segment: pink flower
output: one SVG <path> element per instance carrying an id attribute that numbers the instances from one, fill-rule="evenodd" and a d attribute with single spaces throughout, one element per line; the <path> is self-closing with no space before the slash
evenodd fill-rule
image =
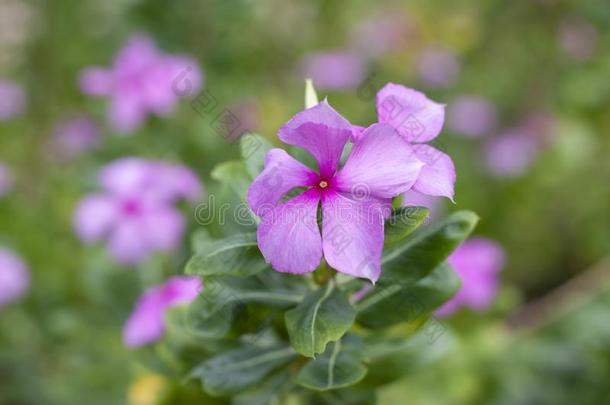
<path id="1" fill-rule="evenodd" d="M 100 142 L 100 132 L 95 122 L 88 117 L 84 116 L 78 116 L 62 121 L 56 126 L 51 143 L 51 147 L 61 158 L 70 159 L 99 146 Z"/>
<path id="2" fill-rule="evenodd" d="M 0 78 L 0 121 L 4 121 L 9 120 L 23 113 L 26 107 L 26 94 L 21 86 L 14 82 Z"/>
<path id="3" fill-rule="evenodd" d="M 26 293 L 29 288 L 30 282 L 30 275 L 26 265 L 15 253 L 5 248 L 0 247 L 0 309 L 7 304 L 16 300 Z"/>
<path id="4" fill-rule="evenodd" d="M 448 106 L 447 119 L 448 126 L 450 130 L 458 134 L 468 137 L 480 137 L 486 134 L 495 128 L 497 121 L 497 114 L 495 106 L 489 101 L 483 97 L 472 95 L 464 95 L 457 98 Z"/>
<path id="5" fill-rule="evenodd" d="M 314 271 L 324 256 L 329 265 L 339 272 L 376 281 L 379 277 L 384 234 L 384 218 L 389 214 L 391 198 L 411 188 L 415 182 L 423 164 L 415 157 L 412 148 L 387 124 L 375 124 L 365 130 L 353 147 L 343 167 L 339 168 L 340 159 L 345 145 L 352 136 L 352 125 L 325 102 L 297 114 L 279 130 L 279 138 L 287 143 L 307 150 L 317 159 L 319 172 L 310 169 L 280 149 L 271 149 L 265 157 L 265 168 L 252 184 L 248 192 L 248 202 L 253 211 L 262 218 L 258 228 L 258 243 L 264 257 L 277 271 L 298 274 Z M 283 202 L 283 196 L 298 187 L 307 188 L 304 192 Z M 318 228 L 317 217 L 320 201 L 322 210 L 322 231 Z"/>
<path id="6" fill-rule="evenodd" d="M 175 306 L 188 304 L 196 298 L 203 286 L 201 281 L 198 277 L 174 276 L 169 279 L 163 284 L 152 287 L 146 290 L 139 299 L 132 313 L 124 326 L 123 333 L 123 340 L 125 345 L 129 347 L 136 347 L 148 344 L 158 340 L 162 337 L 165 331 L 165 314 L 168 309 Z"/>
<path id="7" fill-rule="evenodd" d="M 4 196 L 11 191 L 14 183 L 14 177 L 11 171 L 7 166 L 0 162 L 0 198 Z"/>
<path id="8" fill-rule="evenodd" d="M 377 93 L 377 104 L 378 122 L 392 126 L 410 144 L 416 156 L 424 165 L 412 190 L 431 196 L 443 196 L 453 199 L 454 193 L 454 185 L 456 178 L 455 168 L 452 160 L 448 155 L 425 143 L 435 139 L 441 131 L 444 122 L 445 106 L 429 99 L 421 92 L 393 83 L 389 83 Z M 362 127 L 354 126 L 354 137 L 357 143 L 362 133 Z"/>
<path id="9" fill-rule="evenodd" d="M 82 72 L 80 79 L 81 90 L 86 94 L 99 97 L 106 97 L 110 99 L 108 114 L 109 121 L 115 130 L 125 133 L 132 132 L 142 124 L 148 114 L 154 114 L 165 117 L 171 113 L 179 97 L 186 96 L 198 90 L 202 83 L 202 74 L 196 61 L 184 56 L 167 55 L 161 52 L 149 37 L 140 34 L 132 37 L 117 55 L 111 68 L 91 67 Z"/>
<path id="10" fill-rule="evenodd" d="M 416 23 L 412 16 L 404 14 L 399 10 L 391 10 L 369 18 L 355 25 L 354 29 L 350 36 L 350 41 L 358 53 L 366 57 L 374 58 L 378 58 L 388 53 L 405 47 L 416 34 Z"/>
<path id="11" fill-rule="evenodd" d="M 418 69 L 421 80 L 430 87 L 439 88 L 449 87 L 458 80 L 461 68 L 459 60 L 456 54 L 451 50 L 447 48 L 438 46 L 431 46 L 424 50 L 420 57 Z"/>
<path id="12" fill-rule="evenodd" d="M 337 90 L 348 90 L 353 89 L 359 85 L 363 80 L 365 75 L 365 69 L 364 62 L 358 55 L 345 51 L 329 51 L 310 54 L 303 60 L 301 68 L 304 76 L 312 79 L 318 89 Z"/>
<path id="13" fill-rule="evenodd" d="M 597 49 L 598 39 L 598 33 L 594 26 L 589 22 L 583 19 L 572 17 L 565 20 L 561 25 L 558 37 L 558 41 L 561 48 L 567 56 L 574 60 L 581 61 L 585 61 L 593 57 Z"/>
<path id="14" fill-rule="evenodd" d="M 449 263 L 461 278 L 462 284 L 459 290 L 453 298 L 436 311 L 436 315 L 441 316 L 450 315 L 462 307 L 467 307 L 477 311 L 482 311 L 488 308 L 496 296 L 499 282 L 498 274 L 503 268 L 505 259 L 504 250 L 496 243 L 486 238 L 473 238 L 460 245 L 448 258 Z"/>
<path id="15" fill-rule="evenodd" d="M 178 199 L 185 198 L 194 201 L 201 195 L 201 187 L 194 173 L 185 167 L 158 161 L 150 161 L 134 158 L 124 158 L 110 164 L 102 170 L 98 180 L 104 191 L 86 197 L 80 202 L 75 213 L 74 224 L 76 232 L 85 243 L 93 243 L 106 238 L 108 249 L 117 262 L 125 264 L 135 264 L 144 260 L 151 254 L 157 251 L 167 252 L 175 249 L 181 240 L 184 229 L 184 219 L 174 205 Z"/>
<path id="16" fill-rule="evenodd" d="M 506 131 L 490 139 L 485 146 L 485 160 L 487 169 L 491 175 L 499 177 L 514 177 L 523 174 L 531 164 L 538 152 L 538 146 L 536 140 L 529 131 L 518 127 Z"/>

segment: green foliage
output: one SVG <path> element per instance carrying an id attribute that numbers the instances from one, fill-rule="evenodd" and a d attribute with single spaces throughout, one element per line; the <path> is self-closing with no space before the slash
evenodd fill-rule
<path id="1" fill-rule="evenodd" d="M 240 140 L 240 147 L 241 155 L 245 164 L 246 170 L 253 180 L 264 168 L 264 159 L 266 154 L 273 146 L 266 138 L 258 134 L 245 134 Z"/>
<path id="2" fill-rule="evenodd" d="M 325 351 L 326 345 L 330 342 L 339 340 L 351 327 L 355 318 L 355 311 L 344 294 L 329 283 L 325 288 L 321 288 L 311 293 L 296 307 L 286 312 L 286 327 L 290 338 L 290 342 L 297 352 L 307 357 L 313 357 L 317 354 Z"/>

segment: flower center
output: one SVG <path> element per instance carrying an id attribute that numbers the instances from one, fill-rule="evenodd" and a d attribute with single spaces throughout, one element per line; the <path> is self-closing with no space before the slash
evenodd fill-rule
<path id="1" fill-rule="evenodd" d="M 135 200 L 128 200 L 124 202 L 122 207 L 123 211 L 126 215 L 132 215 L 130 216 L 137 215 L 140 211 L 140 207 L 141 209 L 139 202 Z"/>
<path id="2" fill-rule="evenodd" d="M 324 188 L 328 187 L 328 182 L 324 180 L 323 180 L 319 182 L 319 187 L 322 189 L 326 189 Z"/>

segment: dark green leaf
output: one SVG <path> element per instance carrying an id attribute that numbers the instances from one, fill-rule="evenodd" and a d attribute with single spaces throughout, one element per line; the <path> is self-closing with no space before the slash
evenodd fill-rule
<path id="1" fill-rule="evenodd" d="M 385 235 L 384 244 L 386 247 L 394 244 L 404 239 L 420 226 L 428 216 L 429 210 L 424 207 L 400 207 L 392 212 L 391 216 L 386 220 L 384 229 Z"/>
<path id="2" fill-rule="evenodd" d="M 357 303 L 358 319 L 359 323 L 370 328 L 381 328 L 402 322 L 412 322 L 427 316 L 433 311 L 453 296 L 460 286 L 460 279 L 447 264 L 442 264 L 427 276 L 412 284 L 404 285 L 386 278 L 383 282 L 378 283 L 372 291 Z"/>
<path id="3" fill-rule="evenodd" d="M 301 354 L 308 357 L 313 357 L 317 354 L 324 352 L 328 342 L 339 340 L 349 329 L 355 320 L 355 311 L 344 294 L 340 291 L 333 288 L 330 282 L 327 286 L 311 293 L 295 308 L 285 313 L 286 326 L 292 346 Z"/>
<path id="4" fill-rule="evenodd" d="M 266 154 L 273 146 L 266 138 L 260 135 L 252 133 L 250 133 L 241 137 L 240 142 L 240 146 L 241 154 L 245 164 L 246 171 L 252 179 L 256 178 L 264 168 L 264 159 Z"/>
<path id="5" fill-rule="evenodd" d="M 290 378 L 290 374 L 286 372 L 280 371 L 279 373 L 269 378 L 264 383 L 233 398 L 232 405 L 266 405 L 279 404 L 278 395 L 281 388 Z"/>
<path id="6" fill-rule="evenodd" d="M 467 211 L 460 211 L 452 214 L 444 220 L 416 235 L 405 243 L 397 246 L 384 253 L 382 260 L 382 274 L 381 279 L 391 279 L 393 283 L 405 284 L 414 282 L 425 276 L 442 263 L 457 246 L 469 236 L 478 221 L 478 217 L 474 213 Z"/>
<path id="7" fill-rule="evenodd" d="M 223 239 L 218 240 L 208 239 L 200 239 L 195 254 L 187 264 L 185 272 L 188 274 L 204 276 L 215 275 L 226 275 L 247 276 L 255 274 L 269 267 L 261 255 L 258 248 L 256 234 L 250 233 L 248 234 L 239 234 Z"/>
<path id="8" fill-rule="evenodd" d="M 259 382 L 270 372 L 274 369 L 289 362 L 297 356 L 293 349 L 284 345 L 277 345 L 269 348 L 247 347 L 229 351 L 205 361 L 191 372 L 191 377 L 201 379 L 205 391 L 214 395 L 221 395 L 239 392 Z"/>
<path id="9" fill-rule="evenodd" d="M 295 382 L 300 385 L 313 390 L 320 391 L 332 390 L 353 385 L 360 381 L 366 374 L 367 370 L 362 361 L 362 348 L 353 346 L 347 342 L 339 341 L 329 344 L 324 354 L 307 362 L 300 371 L 296 378 Z"/>

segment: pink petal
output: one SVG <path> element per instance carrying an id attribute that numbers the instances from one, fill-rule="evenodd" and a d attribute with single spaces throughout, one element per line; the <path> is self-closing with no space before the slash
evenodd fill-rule
<path id="1" fill-rule="evenodd" d="M 273 209 L 278 201 L 287 193 L 294 188 L 303 186 L 312 185 L 315 180 L 317 175 L 310 169 L 287 154 L 284 150 L 275 148 L 267 152 L 265 159 L 265 168 L 249 187 L 247 199 L 249 206 L 257 215 L 261 215 L 266 210 Z"/>
<path id="2" fill-rule="evenodd" d="M 257 234 L 259 247 L 267 262 L 271 263 L 272 267 L 277 271 L 298 274 L 310 272 L 316 269 L 322 259 L 322 242 L 317 222 L 317 209 L 320 196 L 318 190 L 310 190 L 277 206 L 273 210 L 266 213 L 259 225 Z"/>
<path id="3" fill-rule="evenodd" d="M 388 208 L 385 202 L 372 198 L 359 200 L 352 197 L 331 191 L 323 195 L 322 204 L 323 227 L 322 227 L 324 255 L 329 265 L 338 271 L 352 276 L 366 278 L 374 282 L 379 278 L 381 271 L 381 259 L 384 237 L 384 217 Z"/>
<path id="4" fill-rule="evenodd" d="M 181 214 L 171 206 L 162 206 L 145 213 L 142 217 L 143 232 L 151 248 L 163 251 L 170 251 L 175 249 L 179 244 L 182 238 L 184 232 L 185 224 L 184 220 Z"/>
<path id="5" fill-rule="evenodd" d="M 390 82 L 377 93 L 377 109 L 379 122 L 388 124 L 397 129 L 400 135 L 410 142 L 426 142 L 435 138 L 440 132 L 444 123 L 445 106 L 429 99 L 422 93 L 404 86 L 391 83 Z"/>
<path id="6" fill-rule="evenodd" d="M 113 129 L 123 134 L 130 133 L 137 129 L 142 123 L 146 117 L 146 112 L 139 98 L 136 94 L 122 94 L 120 93 L 115 95 L 112 100 L 108 112 L 108 119 Z"/>
<path id="7" fill-rule="evenodd" d="M 315 106 L 297 114 L 279 130 L 279 138 L 286 143 L 306 149 L 318 160 L 321 177 L 330 177 L 335 173 L 345 145 L 352 135 L 352 125 L 338 113 L 325 100 Z"/>
<path id="8" fill-rule="evenodd" d="M 116 222 L 119 214 L 119 208 L 118 204 L 114 198 L 100 194 L 94 194 L 83 199 L 79 204 L 76 210 L 73 221 L 75 231 L 82 240 L 89 243 L 100 240 L 105 234 L 109 232 Z"/>
<path id="9" fill-rule="evenodd" d="M 355 144 L 344 166 L 334 179 L 334 186 L 336 190 L 362 197 L 391 198 L 410 189 L 417 179 L 423 164 L 416 158 L 410 145 L 402 139 L 394 129 L 386 124 L 374 124 L 363 133 L 360 141 Z"/>
<path id="10" fill-rule="evenodd" d="M 16 300 L 28 291 L 30 284 L 30 274 L 25 262 L 12 251 L 8 249 L 0 247 L 0 308 L 7 304 Z"/>
<path id="11" fill-rule="evenodd" d="M 94 67 L 83 70 L 79 79 L 79 86 L 82 92 L 92 96 L 106 96 L 110 94 L 112 90 L 114 81 L 113 79 L 112 72 L 106 69 L 98 67 Z"/>
<path id="12" fill-rule="evenodd" d="M 127 265 L 131 265 L 139 263 L 146 259 L 153 249 L 149 244 L 146 233 L 142 223 L 139 219 L 130 219 L 124 218 L 120 224 L 115 229 L 112 233 L 108 242 L 108 249 L 115 260 L 119 263 Z"/>
<path id="13" fill-rule="evenodd" d="M 98 180 L 102 187 L 111 192 L 118 195 L 131 195 L 139 191 L 149 182 L 150 174 L 150 162 L 143 159 L 130 157 L 118 159 L 105 166 L 99 173 Z"/>
<path id="14" fill-rule="evenodd" d="M 414 190 L 427 195 L 434 196 L 444 196 L 453 200 L 456 177 L 455 167 L 451 158 L 446 154 L 426 144 L 417 144 L 412 146 L 418 159 L 425 163 L 413 188 Z"/>

